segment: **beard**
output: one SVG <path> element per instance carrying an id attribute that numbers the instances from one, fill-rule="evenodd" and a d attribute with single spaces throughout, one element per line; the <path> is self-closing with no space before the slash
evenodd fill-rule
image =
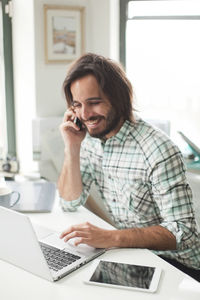
<path id="1" fill-rule="evenodd" d="M 84 124 L 87 131 L 90 135 L 92 137 L 102 139 L 106 139 L 105 136 L 107 135 L 117 127 L 120 121 L 120 117 L 119 115 L 114 108 L 112 108 L 108 111 L 107 116 L 102 116 L 92 117 L 87 120 L 87 121 L 92 120 L 100 119 L 105 120 L 105 125 L 106 123 L 105 128 L 100 131 L 96 132 L 89 132 L 86 125 Z M 84 123 L 84 122 L 82 119 L 81 121 Z"/>

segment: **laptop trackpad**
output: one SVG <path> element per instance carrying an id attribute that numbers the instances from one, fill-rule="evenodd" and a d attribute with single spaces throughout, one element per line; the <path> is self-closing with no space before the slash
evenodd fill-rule
<path id="1" fill-rule="evenodd" d="M 63 250 L 66 246 L 67 243 L 64 242 L 62 238 L 61 240 L 60 237 L 59 239 L 60 233 L 55 232 L 57 233 L 53 233 L 39 240 L 42 242 L 50 245 L 60 249 Z"/>
<path id="2" fill-rule="evenodd" d="M 46 237 L 54 233 L 55 233 L 55 231 L 46 227 L 44 227 L 38 224 L 34 223 L 32 223 L 34 230 L 39 241 L 40 241 Z"/>
<path id="3" fill-rule="evenodd" d="M 64 242 L 64 240 L 59 238 L 60 234 L 61 233 L 53 233 L 46 237 L 41 240 L 40 241 L 60 249 L 68 251 L 67 250 L 79 253 L 87 256 L 88 255 L 94 252 L 95 248 L 92 247 L 85 244 L 81 244 L 77 246 L 74 245 L 74 242 L 75 238 L 68 241 L 69 242 Z"/>

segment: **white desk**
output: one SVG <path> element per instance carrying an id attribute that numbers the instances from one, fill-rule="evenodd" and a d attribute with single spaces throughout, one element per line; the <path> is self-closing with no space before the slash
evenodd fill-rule
<path id="1" fill-rule="evenodd" d="M 161 267 L 163 271 L 159 285 L 158 291 L 154 294 L 145 293 L 111 288 L 92 286 L 87 285 L 82 282 L 89 269 L 91 262 L 58 281 L 53 283 L 40 278 L 10 264 L 0 260 L 0 300 L 68 300 L 119 300 L 126 299 L 143 300 L 147 299 L 172 300 L 200 300 L 200 284 L 164 261 L 148 250 L 142 249 L 114 249 L 107 252 L 100 257 L 121 262 L 153 265 Z M 64 213 L 57 205 L 52 213 L 40 214 L 29 214 L 32 221 L 56 230 L 61 231 L 72 224 L 89 221 L 98 226 L 102 226 L 105 228 L 111 228 L 108 224 L 93 214 L 83 207 L 79 208 L 77 212 L 73 213 Z M 189 282 L 189 288 L 186 287 Z"/>

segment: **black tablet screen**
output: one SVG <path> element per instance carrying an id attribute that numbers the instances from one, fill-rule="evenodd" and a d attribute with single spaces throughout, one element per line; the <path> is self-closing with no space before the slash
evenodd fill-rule
<path id="1" fill-rule="evenodd" d="M 156 268 L 151 267 L 135 265 L 120 263 L 111 262 L 105 261 L 100 261 L 90 280 L 91 281 L 101 283 L 124 286 L 142 288 L 147 289 L 150 287 L 151 281 L 152 280 L 155 269 Z"/>

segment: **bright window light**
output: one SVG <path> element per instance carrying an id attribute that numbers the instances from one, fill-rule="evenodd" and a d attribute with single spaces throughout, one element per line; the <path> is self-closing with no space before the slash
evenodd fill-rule
<path id="1" fill-rule="evenodd" d="M 166 0 L 164 1 L 130 1 L 128 7 L 128 19 L 132 18 L 144 16 L 194 16 L 200 14 L 200 7 L 199 0 L 177 0 L 169 1 L 171 0 Z"/>
<path id="2" fill-rule="evenodd" d="M 195 9 L 195 14 L 199 13 L 199 17 L 188 19 L 181 18 L 163 19 L 137 19 L 127 20 L 126 35 L 126 68 L 127 74 L 133 85 L 134 89 L 137 107 L 141 115 L 147 118 L 168 119 L 171 123 L 171 135 L 175 140 L 179 139 L 178 130 L 182 131 L 200 147 L 200 123 L 199 119 L 200 109 L 200 41 L 199 37 L 200 27 L 200 0 Z M 129 4 L 130 12 L 134 7 L 140 7 L 140 15 L 145 15 L 150 4 L 153 4 L 152 11 L 152 15 L 157 10 L 157 14 L 163 14 L 163 11 L 159 11 L 160 7 L 169 5 L 169 9 L 176 8 L 176 15 L 181 15 L 183 10 L 179 11 L 181 4 L 187 1 L 134 1 Z M 191 3 L 194 1 L 188 1 L 187 6 Z M 193 12 L 190 8 L 190 14 Z"/>

